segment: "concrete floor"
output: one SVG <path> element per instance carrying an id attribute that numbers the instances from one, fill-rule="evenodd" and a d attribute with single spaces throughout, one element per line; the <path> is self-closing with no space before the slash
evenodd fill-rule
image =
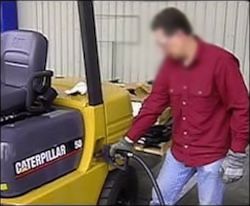
<path id="1" fill-rule="evenodd" d="M 248 156 L 248 161 L 246 161 L 246 171 L 245 175 L 241 180 L 236 183 L 230 184 L 226 186 L 226 191 L 225 196 L 224 205 L 249 205 L 249 158 Z M 138 204 L 143 205 L 147 205 L 150 200 L 151 196 L 151 184 L 148 179 L 143 170 L 139 167 L 136 164 L 132 163 L 137 169 L 137 174 L 139 181 L 139 185 Z M 156 177 L 160 169 L 162 161 L 162 159 L 157 156 L 148 155 L 144 154 L 141 154 L 141 156 L 147 163 L 153 171 Z M 198 205 L 197 191 L 196 187 L 193 189 L 184 196 L 178 204 L 179 205 Z"/>

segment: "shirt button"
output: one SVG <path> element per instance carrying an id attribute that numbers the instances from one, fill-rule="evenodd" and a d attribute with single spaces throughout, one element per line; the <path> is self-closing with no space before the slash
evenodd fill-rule
<path id="1" fill-rule="evenodd" d="M 186 119 L 185 115 L 184 117 L 183 115 L 182 120 L 185 121 Z"/>
<path id="2" fill-rule="evenodd" d="M 187 88 L 186 84 L 185 86 L 184 84 L 183 89 L 186 90 Z"/>
<path id="3" fill-rule="evenodd" d="M 198 91 L 198 94 L 201 95 L 204 93 L 202 91 Z"/>
<path id="4" fill-rule="evenodd" d="M 182 105 L 186 106 L 185 105 L 188 103 L 186 101 L 182 101 Z"/>
<path id="5" fill-rule="evenodd" d="M 189 132 L 185 131 L 182 133 L 186 136 L 188 133 Z"/>
<path id="6" fill-rule="evenodd" d="M 184 145 L 184 148 L 187 149 L 188 147 L 188 145 Z"/>

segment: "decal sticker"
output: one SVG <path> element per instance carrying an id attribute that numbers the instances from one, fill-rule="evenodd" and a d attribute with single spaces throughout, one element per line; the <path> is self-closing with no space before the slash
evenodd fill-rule
<path id="1" fill-rule="evenodd" d="M 7 191 L 8 189 L 8 185 L 5 183 L 1 183 L 0 186 L 0 191 Z"/>
<path id="2" fill-rule="evenodd" d="M 40 152 L 28 157 L 14 163 L 15 173 L 17 178 L 21 177 L 43 168 L 56 162 L 72 155 L 79 151 L 82 147 L 83 145 L 82 143 L 82 139 L 76 139 L 65 143 L 63 143 L 48 149 Z"/>

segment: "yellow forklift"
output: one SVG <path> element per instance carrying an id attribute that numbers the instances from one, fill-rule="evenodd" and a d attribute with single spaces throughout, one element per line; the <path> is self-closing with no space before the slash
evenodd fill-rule
<path id="1" fill-rule="evenodd" d="M 87 95 L 66 95 L 64 91 L 73 87 L 80 80 L 68 78 L 56 78 L 52 80 L 53 72 L 45 70 L 46 64 L 48 41 L 42 34 L 32 31 L 20 30 L 1 33 L 1 139 L 0 143 L 1 149 L 1 204 L 6 205 L 134 205 L 137 192 L 135 172 L 129 166 L 124 170 L 113 169 L 102 156 L 105 146 L 116 142 L 123 136 L 131 125 L 132 117 L 132 109 L 129 95 L 127 91 L 110 83 L 101 83 L 96 37 L 93 1 L 78 1 L 78 6 L 81 30 L 81 34 L 85 64 Z M 134 155 L 125 153 L 129 158 Z"/>

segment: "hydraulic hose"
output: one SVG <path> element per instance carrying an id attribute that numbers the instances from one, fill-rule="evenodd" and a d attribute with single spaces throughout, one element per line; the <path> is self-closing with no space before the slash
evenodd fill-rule
<path id="1" fill-rule="evenodd" d="M 133 155 L 129 156 L 133 159 L 143 167 L 145 171 L 152 183 L 154 189 L 159 201 L 160 205 L 165 206 L 165 204 L 164 199 L 159 186 L 152 172 L 144 161 L 138 156 L 132 153 Z"/>
<path id="2" fill-rule="evenodd" d="M 126 155 L 129 158 L 133 159 L 144 169 L 150 180 L 152 184 L 159 201 L 159 202 L 161 206 L 165 206 L 166 205 L 164 201 L 164 199 L 159 186 L 152 172 L 144 161 L 137 155 L 131 152 L 126 151 L 122 150 L 118 150 L 120 151 L 115 151 L 118 153 L 122 155 Z"/>

